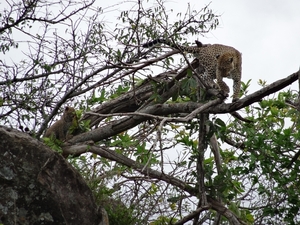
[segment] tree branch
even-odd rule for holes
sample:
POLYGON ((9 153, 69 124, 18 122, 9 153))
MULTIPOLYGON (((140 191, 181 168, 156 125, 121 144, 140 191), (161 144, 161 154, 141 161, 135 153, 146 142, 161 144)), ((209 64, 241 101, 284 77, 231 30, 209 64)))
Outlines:
MULTIPOLYGON (((179 188, 184 191, 194 196, 198 196, 198 190, 178 179, 169 175, 159 172, 143 165, 123 155, 116 152, 103 147, 95 146, 94 145, 78 144, 79 145, 67 146, 63 148, 64 154, 68 154, 79 155, 86 152, 90 152, 119 163, 135 170, 148 177, 155 178, 166 182, 174 186, 179 188)), ((208 203, 207 205, 203 206, 205 208, 211 206, 211 208, 215 210, 222 215, 228 219, 231 223, 231 224, 235 225, 246 224, 239 220, 237 216, 223 205, 216 200, 211 197, 206 196, 208 203)))

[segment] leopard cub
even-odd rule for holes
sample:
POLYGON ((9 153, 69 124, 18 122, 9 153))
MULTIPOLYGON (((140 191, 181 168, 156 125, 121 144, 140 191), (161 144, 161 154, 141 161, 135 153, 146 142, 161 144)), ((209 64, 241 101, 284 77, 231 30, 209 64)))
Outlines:
POLYGON ((49 128, 47 130, 44 136, 45 137, 53 137, 62 141, 66 140, 68 135, 68 132, 70 128, 74 123, 77 124, 77 119, 75 109, 72 107, 67 106, 61 118, 57 121, 49 128))

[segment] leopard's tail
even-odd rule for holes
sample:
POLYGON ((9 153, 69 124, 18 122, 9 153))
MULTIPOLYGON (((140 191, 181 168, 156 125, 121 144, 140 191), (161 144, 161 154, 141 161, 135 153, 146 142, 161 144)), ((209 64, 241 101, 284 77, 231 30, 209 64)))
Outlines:
MULTIPOLYGON (((164 44, 176 49, 183 51, 185 51, 189 52, 194 50, 196 48, 192 47, 184 46, 176 44, 166 39, 157 38, 159 39, 154 39, 154 40, 143 44, 142 47, 145 48, 149 48, 154 46, 158 44, 164 44)), ((200 41, 196 40, 195 43, 196 43, 198 48, 203 47, 209 46, 201 43, 200 41)))
POLYGON ((141 46, 144 48, 149 48, 154 46, 158 44, 165 44, 171 47, 178 49, 179 47, 171 42, 171 41, 165 39, 161 39, 159 38, 157 39, 156 39, 152 41, 145 43, 141 46))

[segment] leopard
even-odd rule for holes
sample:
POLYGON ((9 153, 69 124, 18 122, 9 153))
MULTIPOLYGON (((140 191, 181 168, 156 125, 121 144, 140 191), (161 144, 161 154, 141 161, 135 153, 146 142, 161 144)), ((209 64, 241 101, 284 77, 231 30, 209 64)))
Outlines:
POLYGON ((48 128, 44 135, 44 137, 49 137, 47 138, 53 137, 61 141, 65 141, 66 139, 71 138, 71 135, 69 134, 69 130, 72 126, 73 125, 77 126, 78 124, 78 119, 76 115, 76 111, 73 107, 67 106, 66 107, 63 114, 60 119, 61 120, 56 121, 50 128, 48 128))
POLYGON ((199 61, 200 65, 204 67, 204 72, 202 75, 203 79, 210 80, 217 80, 217 87, 227 95, 229 94, 230 90, 227 84, 223 80, 223 78, 228 78, 233 80, 233 93, 232 102, 236 102, 240 98, 240 94, 242 73, 242 56, 240 52, 233 47, 220 44, 204 44, 197 40, 195 42, 197 46, 185 46, 176 44, 166 39, 161 39, 159 38, 152 41, 146 43, 141 46, 147 48, 153 47, 158 44, 164 44, 181 51, 193 54, 199 61))

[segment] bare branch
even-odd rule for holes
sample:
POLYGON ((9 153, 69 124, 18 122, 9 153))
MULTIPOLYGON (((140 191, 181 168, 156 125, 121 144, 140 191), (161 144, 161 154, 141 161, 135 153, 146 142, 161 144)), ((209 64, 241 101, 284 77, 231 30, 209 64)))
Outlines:
MULTIPOLYGON (((174 177, 157 171, 138 163, 135 161, 125 156, 103 147, 98 147, 93 145, 80 144, 76 145, 63 147, 64 154, 79 155, 85 152, 90 152, 120 163, 134 169, 144 175, 148 177, 148 176, 162 180, 179 188, 194 196, 197 196, 198 190, 197 190, 189 185, 174 177)), ((228 209, 221 204, 216 200, 208 196, 207 195, 208 204, 204 206, 199 209, 200 211, 205 209, 206 207, 210 207, 218 212, 227 218, 232 224, 237 225, 244 224, 243 222, 238 220, 236 215, 228 209)))

